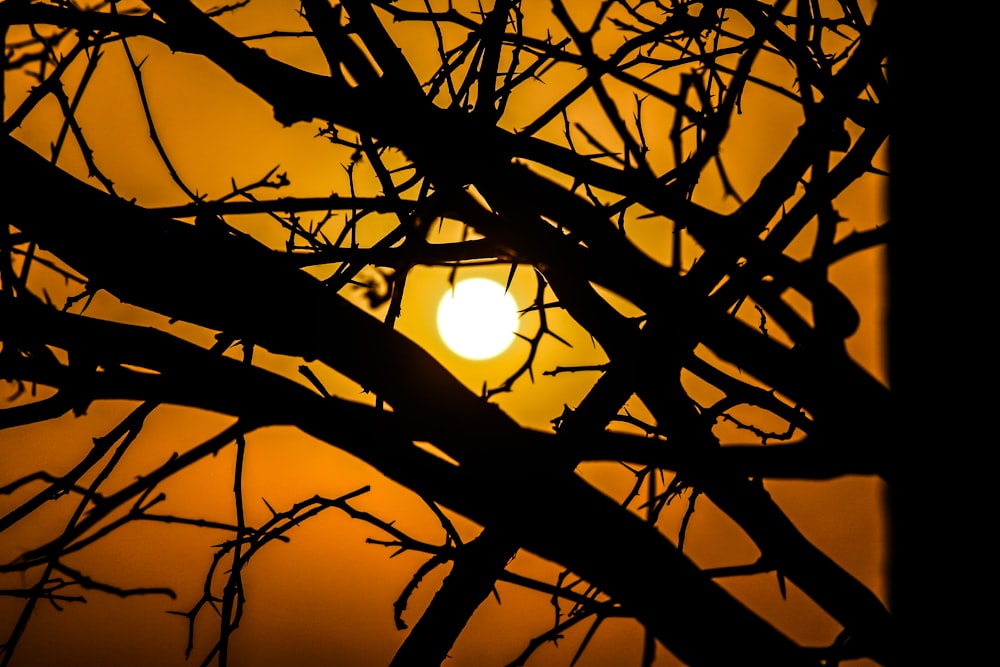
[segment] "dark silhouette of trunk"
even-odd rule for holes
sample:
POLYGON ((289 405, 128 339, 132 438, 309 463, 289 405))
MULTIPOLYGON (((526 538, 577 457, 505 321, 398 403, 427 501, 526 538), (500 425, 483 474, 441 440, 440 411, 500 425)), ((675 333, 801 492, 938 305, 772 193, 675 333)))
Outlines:
MULTIPOLYGON (((289 529, 332 507, 390 536, 383 544, 427 556, 396 603, 396 627, 409 630, 391 665, 443 665, 472 618, 501 581, 549 594, 556 609, 554 626, 527 640, 517 665, 583 619, 594 619, 579 652, 609 615, 628 618, 644 626, 643 667, 663 648, 685 664, 832 665, 858 657, 898 666, 926 656, 900 647, 916 613, 915 583, 893 570, 893 601, 905 612, 902 632, 877 594, 791 521, 767 488, 771 479, 827 480, 856 474, 888 482, 895 517, 905 516, 925 490, 902 470, 897 442, 902 421, 915 442, 932 437, 912 427, 945 403, 928 391, 900 333, 938 279, 904 244, 921 216, 948 217, 951 198, 929 208, 911 193, 939 187, 920 165, 921 139, 887 111, 886 59, 908 53, 895 3, 871 7, 853 0, 549 3, 423 3, 304 0, 294 21, 265 34, 239 34, 229 21, 264 5, 240 2, 207 12, 188 0, 111 3, 94 8, 10 0, 0 4, 6 83, 0 157, 0 378, 13 385, 12 406, 0 408, 0 429, 37 428, 105 401, 137 402, 131 414, 58 475, 42 469, 0 482, 0 494, 17 498, 0 518, 0 535, 30 525, 47 507, 75 504, 59 534, 32 537, 17 557, 0 564, 1 595, 26 600, 0 649, 0 667, 18 664, 17 650, 39 603, 75 604, 77 589, 120 595, 176 595, 163 587, 127 589, 74 568, 74 558, 126 525, 153 520, 221 531, 199 601, 186 611, 191 655, 203 610, 219 611, 217 638, 202 662, 230 663, 247 597, 242 574, 260 550, 284 541, 289 529), (226 78, 263 103, 278 127, 312 122, 346 175, 346 191, 282 197, 291 180, 277 169, 222 196, 208 196, 172 162, 170 136, 159 131, 154 61, 168 51, 226 78), (524 318, 537 323, 521 365, 501 382, 472 392, 428 344, 396 330, 417 268, 461 270, 493 265, 538 282, 524 318), (350 503, 368 487, 331 499, 304 488, 302 501, 250 526, 244 510, 244 449, 257 429, 282 424, 350 454, 422 497, 443 525, 444 543, 431 545, 350 503), (91 91, 107 84, 111 52, 124 57, 158 164, 185 199, 158 207, 120 192, 93 141, 91 91), (834 265, 884 247, 892 236, 892 391, 850 349, 870 312, 834 279, 834 265), (112 475, 151 414, 167 404, 229 417, 228 427, 139 476, 112 475), (782 596, 788 580, 838 629, 825 647, 802 646, 719 583, 732 575, 776 577, 782 596), (232 446, 234 522, 152 514, 165 483, 232 446), (760 552, 756 562, 701 568, 683 549, 698 498, 719 508, 760 552), (574 372, 580 388, 543 432, 491 400, 539 378, 574 372), (888 176, 878 165, 890 131, 895 138, 892 224, 870 210, 849 222, 841 213, 859 190, 888 176), (541 369, 544 346, 566 343, 550 322, 555 312, 589 338, 602 363, 541 369), (580 464, 619 460, 636 478, 627 498, 611 498, 590 482, 580 464), (566 568, 557 582, 531 581, 506 569, 522 548, 566 568), (775 137, 774 156, 733 164, 735 147, 793 116, 796 124, 775 137), (432 600, 409 629, 402 616, 418 583, 436 567, 451 567, 432 600), (127 306, 163 317, 172 324, 141 328, 110 306, 85 312, 99 291, 127 306), (285 38, 316 47, 307 67, 275 56, 268 48, 285 38), (350 400, 332 395, 317 372, 348 378, 373 398, 350 400), (677 536, 657 523, 668 504, 689 493, 677 536), (176 321, 216 336, 214 345, 197 345, 170 328, 176 321), (64 145, 75 145, 90 178, 81 182, 65 166, 64 145), (479 536, 467 541, 448 522, 451 511, 480 524, 479 536), (254 359, 255 349, 298 365, 298 377, 254 359), (77 296, 51 298, 58 281, 80 284, 77 296), (240 227, 248 214, 274 229, 240 227), (446 239, 443 222, 460 226, 461 238, 446 239), (362 289, 368 308, 347 297, 362 289)), ((905 519, 893 528, 894 566, 921 541, 905 519)), ((950 419, 931 439, 948 440, 950 419)))

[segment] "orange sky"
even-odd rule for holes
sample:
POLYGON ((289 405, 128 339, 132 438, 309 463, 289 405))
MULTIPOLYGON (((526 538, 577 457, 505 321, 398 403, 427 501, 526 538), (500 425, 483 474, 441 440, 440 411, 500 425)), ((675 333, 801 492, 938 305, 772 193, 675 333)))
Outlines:
MULTIPOLYGON (((248 614, 233 640, 233 665, 385 665, 405 635, 393 627, 391 604, 424 558, 410 552, 390 560, 391 551, 364 541, 384 534, 333 509, 291 532, 292 541, 265 549, 247 571, 248 614)), ((317 196, 349 192, 344 151, 316 137, 317 124, 277 125, 269 107, 200 58, 175 54, 147 39, 132 39, 163 141, 185 181, 212 198, 257 179, 277 164, 292 183, 280 196, 317 196)), ((123 600, 89 591, 87 605, 69 604, 62 612, 41 604, 13 664, 135 664, 171 666, 184 664, 185 620, 166 611, 186 610, 197 599, 219 532, 173 526, 133 525, 75 561, 93 575, 127 586, 171 586, 179 599, 156 597, 123 600)), ((288 428, 267 428, 249 435, 245 483, 249 524, 270 517, 265 501, 279 511, 315 493, 333 497, 370 484, 372 490, 352 503, 430 541, 442 539, 438 522, 417 497, 350 456, 288 428)), ((78 115, 98 158, 122 195, 152 208, 186 201, 155 156, 123 51, 116 45, 108 48, 78 115)), ((810 539, 884 598, 882 484, 873 478, 850 477, 822 483, 768 481, 768 491, 810 539)), ((567 365, 604 363, 607 357, 586 331, 564 313, 551 313, 551 327, 573 347, 548 338, 540 350, 533 382, 525 377, 494 401, 523 425, 546 431, 565 405, 576 406, 597 378, 594 373, 543 375, 541 371, 567 365)), ((34 470, 65 471, 133 406, 120 403, 94 404, 86 416, 0 431, 0 485, 34 470)), ((552 609, 546 596, 499 584, 501 603, 487 599, 447 662, 457 667, 506 663, 552 623, 552 609)), ((495 361, 464 361, 444 347, 434 328, 435 307, 448 286, 448 268, 421 268, 410 272, 398 329, 426 349, 473 391, 498 383, 522 363, 528 345, 518 341, 495 361)), ((737 190, 748 195, 802 123, 795 107, 767 91, 751 87, 724 154, 737 190)), ((114 489, 227 426, 229 418, 165 405, 154 412, 144 432, 107 484, 114 489)), ((850 353, 874 375, 884 380, 882 253, 874 249, 833 267, 832 279, 860 309, 863 326, 848 342, 850 353)), ((783 601, 773 576, 725 580, 723 585, 794 639, 809 645, 828 645, 838 628, 792 585, 783 601)), ((160 510, 232 521, 232 446, 163 486, 169 497, 160 510)), ((685 552, 704 568, 753 561, 757 550, 732 522, 702 497, 688 534, 685 552)), ((610 619, 578 665, 639 665, 642 632, 635 622, 610 619)), ((838 211, 850 221, 842 231, 869 229, 885 219, 881 180, 873 177, 853 185, 838 201, 838 211)), ((303 28, 294 3, 254 3, 223 23, 240 35, 303 28)), ((89 315, 160 327, 206 346, 214 334, 127 306, 101 292, 89 315)), ((66 518, 70 504, 56 502, 0 538, 0 560, 7 561, 66 518)), ((503 125, 517 128, 580 75, 557 71, 513 100, 503 125)), ((45 155, 60 112, 49 99, 13 135, 45 155)), ((414 25, 392 27, 418 72, 428 74, 435 64, 432 37, 414 25)), ((584 464, 579 473, 610 495, 621 499, 633 482, 632 474, 618 464, 584 464)), ((670 231, 657 221, 636 218, 628 226, 643 251, 668 263, 670 231)), ((323 71, 318 49, 306 38, 267 41, 268 52, 298 66, 323 71)), ((529 666, 568 665, 586 626, 538 651, 529 666)), ((371 401, 355 383, 315 364, 309 365, 333 394, 356 401, 371 401)), ((230 222, 277 247, 284 237, 261 215, 230 222)), ((414 623, 446 571, 439 567, 418 589, 404 618, 414 623)), ((510 569, 552 579, 560 568, 522 551, 510 569)), ((667 123, 650 122, 651 161, 669 165, 667 123)), ((536 284, 532 268, 518 269, 510 289, 522 306, 528 305, 536 284)), ((541 0, 525 2, 527 29, 542 33, 553 22, 541 0)), ((301 361, 257 352, 257 362, 304 383, 296 369, 301 361)), ((675 540, 687 498, 674 501, 661 518, 660 529, 675 540)), ((8 75, 6 114, 23 98, 30 81, 8 75)), ((216 620, 207 612, 199 622, 195 657, 209 646, 216 620)), ((86 168, 70 141, 58 165, 82 178, 86 168)), ((5 633, 20 609, 20 602, 0 597, 0 633, 5 633)), ((591 99, 574 108, 576 121, 600 125, 600 110, 591 99)), ((699 186, 698 199, 719 208, 720 186, 709 178, 699 186)), ((360 243, 372 243, 390 228, 390 220, 362 226, 360 243)), ((0 498, 0 516, 38 490, 37 486, 0 498)), ((459 275, 506 279, 507 267, 463 269, 459 275)), ((367 169, 357 170, 358 193, 376 194, 379 186, 367 169)), ((79 289, 48 279, 44 286, 56 302, 79 289)), ((461 230, 452 223, 432 240, 458 240, 461 230)), ((455 516, 464 537, 472 538, 479 528, 455 516)), ((521 332, 535 330, 538 316, 526 314, 521 332)), ((612 296, 614 305, 630 316, 636 307, 612 296)), ((678 664, 661 649, 656 666, 678 664)), ((627 408, 635 415, 646 413, 634 396, 627 408)), ((722 428, 722 437, 745 439, 745 433, 722 428)), ((550 138, 562 133, 558 123, 540 134, 550 138)), ((571 4, 583 16, 593 2, 571 4)), ((73 65, 66 79, 75 81, 81 66, 73 65)), ((666 111, 650 103, 649 119, 666 111)), ((363 305, 359 291, 344 294, 363 305)))

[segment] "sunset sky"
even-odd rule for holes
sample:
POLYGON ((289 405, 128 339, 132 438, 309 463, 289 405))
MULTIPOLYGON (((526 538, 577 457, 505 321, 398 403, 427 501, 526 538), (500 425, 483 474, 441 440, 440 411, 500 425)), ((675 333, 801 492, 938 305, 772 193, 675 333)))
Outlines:
MULTIPOLYGON (((331 507, 260 551, 243 574, 247 604, 230 652, 231 665, 387 665, 406 634, 393 625, 393 603, 429 555, 366 542, 393 539, 379 528, 331 507)), ((203 57, 176 52, 146 37, 129 37, 127 46, 138 63, 158 137, 184 184, 211 202, 272 173, 287 176, 287 186, 253 192, 259 199, 385 194, 367 160, 351 164, 351 149, 328 141, 322 121, 279 124, 270 105, 203 57)), ((200 599, 214 551, 231 531, 138 520, 66 560, 93 578, 123 587, 168 587, 177 594, 121 598, 91 589, 82 603, 39 604, 11 664, 142 665, 161 667, 200 663, 218 635, 218 615, 206 608, 196 617, 194 653, 186 663, 187 613, 200 599)), ((291 426, 269 426, 247 434, 243 482, 247 525, 259 525, 313 495, 335 498, 370 486, 349 503, 418 539, 441 545, 445 537, 439 519, 421 498, 368 464, 291 426)), ((75 115, 100 166, 122 198, 191 223, 195 216, 174 214, 190 200, 174 181, 156 151, 122 42, 107 42, 75 115)), ((884 485, 876 476, 848 476, 822 481, 766 480, 765 488, 803 534, 844 569, 886 601, 884 485)), ((511 392, 491 394, 490 400, 522 427, 548 433, 565 409, 576 407, 593 388, 600 371, 561 372, 555 369, 606 364, 609 356, 588 330, 562 309, 544 310, 550 332, 539 344, 531 373, 518 376, 511 392)), ((81 414, 0 430, 0 487, 40 470, 59 476, 71 468, 139 403, 98 400, 81 414)), ((524 362, 531 346, 520 337, 494 359, 467 360, 443 344, 436 322, 438 304, 451 288, 453 266, 417 266, 408 272, 396 329, 417 344, 475 394, 501 386, 524 362)), ((761 85, 748 85, 720 153, 735 192, 750 196, 804 123, 800 105, 761 85)), ((449 653, 453 666, 507 665, 554 622, 550 596, 501 581, 449 653)), ((862 324, 846 342, 849 355, 879 382, 886 383, 884 255, 880 245, 832 264, 828 278, 857 308, 862 324)), ((164 404, 150 414, 141 433, 101 488, 108 495, 228 427, 233 417, 164 404)), ((789 581, 784 597, 775 574, 719 578, 720 585, 794 640, 805 646, 829 646, 841 628, 789 581)), ((309 36, 297 2, 253 2, 218 19, 228 31, 243 36, 289 33, 249 42, 270 56, 312 73, 329 74, 320 46, 309 36)), ((234 521, 233 473, 237 449, 230 445, 156 488, 167 496, 156 513, 230 524, 234 521)), ((686 530, 684 552, 702 569, 752 564, 760 553, 740 527, 702 495, 686 530)), ((515 90, 498 125, 513 132, 526 126, 586 77, 580 68, 562 62, 515 90)), ((276 354, 257 346, 252 362, 315 391, 299 367, 306 367, 331 395, 370 406, 379 398, 323 362, 276 354)), ((86 309, 87 316, 160 329, 207 349, 216 342, 216 331, 133 306, 101 290, 86 309)), ((837 197, 838 240, 883 225, 887 218, 883 176, 870 172, 837 197)), ((624 221, 629 240, 657 263, 687 271, 702 251, 685 232, 679 263, 673 256, 673 225, 630 206, 624 221)), ((79 499, 64 495, 0 534, 0 562, 6 563, 60 533, 79 499)), ((644 630, 634 619, 607 618, 577 663, 581 667, 640 665, 644 630)), ((529 337, 540 328, 540 313, 529 308, 537 295, 538 275, 532 265, 497 261, 457 269, 457 278, 487 277, 505 285, 523 312, 518 332, 529 337)), ((422 82, 430 79, 441 62, 432 25, 392 21, 378 14, 422 82)), ((64 118, 56 99, 49 95, 10 134, 47 158, 64 118)), ((641 107, 650 165, 659 173, 672 168, 670 106, 651 99, 641 107)), ((788 424, 760 409, 739 405, 711 431, 725 444, 760 443, 737 419, 780 431, 788 424)), ((616 501, 624 500, 637 479, 627 466, 614 462, 585 462, 576 472, 616 501)), ((568 666, 591 624, 588 620, 536 651, 527 664, 533 667, 568 666)), ((267 214, 226 215, 229 226, 281 251, 289 234, 267 214)), ((547 1, 523 1, 524 34, 556 42, 565 36, 547 1)), ((571 121, 609 144, 616 135, 592 93, 570 106, 571 121)), ((712 168, 706 168, 692 201, 724 215, 739 208, 712 168)), ((41 266, 32 272, 29 288, 60 306, 83 287, 41 266)), ((554 583, 563 567, 521 549, 507 571, 554 583)), ((402 616, 412 628, 449 570, 447 564, 426 575, 402 616)), ((373 214, 356 227, 357 246, 370 248, 399 224, 393 215, 373 214)), ((16 69, 5 76, 4 118, 18 108, 37 81, 16 69)), ((780 56, 764 52, 754 66, 754 76, 790 87, 794 72, 780 56)), ((689 489, 664 509, 656 526, 675 544, 691 498, 689 489)), ((426 239, 434 245, 481 238, 456 220, 434 221, 426 239)), ((56 165, 98 189, 76 143, 69 137, 56 165)), ((653 421, 649 410, 634 394, 609 429, 641 436, 643 431, 625 418, 653 421)), ((0 595, 0 644, 13 629, 25 601, 0 595)), ((690 373, 681 376, 686 391, 704 406, 718 400, 718 390, 690 373)), ((371 306, 361 285, 347 285, 339 295, 382 320, 390 303, 371 306)), ((1 517, 44 488, 37 482, 0 496, 1 517)), ((805 261, 812 251, 817 227, 811 223, 789 246, 787 255, 805 261)), ((644 315, 639 306, 601 286, 594 289, 627 319, 644 315)), ((607 88, 631 123, 634 91, 614 79, 607 88)), ((608 55, 625 39, 610 26, 594 39, 595 51, 608 55)), ((52 395, 46 386, 17 397, 14 382, 0 386, 15 406, 52 395)), ((600 2, 568 2, 577 25, 589 25, 600 2)), ((463 538, 470 541, 482 529, 477 523, 444 508, 463 538)), ((539 139, 565 145, 562 117, 536 132, 539 139)), ((736 377, 751 379, 701 345, 695 354, 736 377)), ((790 290, 785 301, 810 323, 814 315, 806 298, 790 290)), ((62 77, 71 97, 87 63, 83 56, 62 77)), ((330 239, 342 231, 347 213, 341 210, 323 224, 330 239)), ((408 166, 407 155, 390 148, 382 156, 387 168, 408 166)), ((567 188, 573 180, 543 165, 527 166, 567 188)), ((327 262, 303 269, 322 280, 332 276, 339 263, 327 262)), ((0 573, 0 589, 25 585, 20 573, 0 573)), ((31 37, 24 25, 10 28, 8 45, 31 37)), ((749 304, 737 315, 755 328, 761 319, 749 304)), ((299 213, 304 226, 319 224, 326 211, 299 213)), ((656 666, 682 665, 660 646, 656 666)), ((468 34, 453 26, 442 39, 456 45, 468 34)), ((573 133, 580 153, 594 150, 580 131, 573 133)), ((370 265, 357 280, 385 282, 370 265)), ((643 518, 645 491, 629 507, 643 518)), ((424 11, 424 2, 399 2, 400 8, 424 11)), ((887 170, 884 146, 872 167, 887 170)), ((475 3, 453 3, 470 17, 475 3)), ((787 335, 771 323, 773 337, 787 342, 787 335)), ((225 355, 240 360, 243 350, 235 345, 225 355)), ((862 2, 865 15, 870 18, 875 2, 862 2)), ((424 377, 407 377, 412 386, 421 388, 424 377)), ((656 85, 673 90, 665 74, 656 85)), ((746 29, 734 14, 733 30, 746 29)), ((861 128, 846 128, 856 141, 861 128)), ((545 303, 558 300, 548 288, 545 303)), ((851 667, 876 664, 856 659, 851 667)))

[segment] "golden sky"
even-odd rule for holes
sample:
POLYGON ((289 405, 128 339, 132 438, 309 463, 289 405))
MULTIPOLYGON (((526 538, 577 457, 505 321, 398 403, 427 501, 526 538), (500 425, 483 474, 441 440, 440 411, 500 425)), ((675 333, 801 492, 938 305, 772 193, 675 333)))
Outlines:
MULTIPOLYGON (((427 555, 408 552, 391 559, 392 550, 366 541, 388 537, 376 528, 333 508, 289 532, 292 541, 263 549, 245 573, 247 613, 232 641, 232 665, 385 665, 405 635, 393 626, 392 604, 427 555)), ((260 191, 260 196, 378 195, 382 188, 366 162, 349 174, 350 151, 316 136, 322 123, 278 124, 269 105, 200 56, 176 53, 148 38, 129 38, 162 142, 183 181, 209 200, 256 181, 276 167, 291 183, 279 191, 260 191)), ((195 652, 185 663, 186 619, 166 612, 187 610, 198 600, 220 531, 138 521, 74 558, 76 567, 121 586, 169 586, 179 595, 121 599, 89 590, 86 604, 40 605, 12 664, 139 664, 165 667, 200 661, 216 629, 217 617, 208 610, 197 618, 195 652)), ((444 539, 437 519, 420 498, 370 466, 290 427, 270 427, 248 434, 244 482, 248 524, 259 524, 313 494, 333 497, 371 486, 351 504, 431 543, 444 539)), ((76 115, 101 166, 121 196, 153 209, 188 203, 155 152, 124 49, 108 43, 76 115)), ((839 564, 885 599, 883 485, 877 478, 854 476, 819 482, 769 480, 765 487, 801 531, 839 564)), ((581 401, 598 377, 594 372, 543 374, 558 367, 606 363, 607 355, 584 328, 563 311, 548 310, 549 326, 569 344, 546 337, 538 350, 533 373, 491 400, 524 427, 550 432, 552 420, 581 401)), ((60 475, 136 405, 111 401, 92 404, 85 415, 0 431, 0 486, 39 469, 60 475)), ((450 267, 417 267, 409 273, 397 329, 425 349, 473 392, 498 385, 523 363, 529 345, 520 339, 495 360, 466 361, 445 347, 435 329, 435 307, 449 287, 450 267)), ((459 667, 508 663, 553 621, 548 596, 501 583, 456 644, 447 664, 459 667)), ((794 136, 803 119, 798 105, 761 86, 749 86, 722 152, 735 191, 749 196, 794 136)), ((862 325, 846 343, 852 357, 882 383, 885 379, 883 252, 874 248, 831 266, 830 280, 856 304, 862 325)), ((137 441, 105 484, 116 489, 225 428, 232 418, 165 404, 154 411, 137 441)), ((774 575, 723 579, 723 586, 796 641, 812 647, 830 644, 840 628, 790 583, 783 600, 774 575)), ((162 485, 162 512, 233 522, 233 446, 162 485)), ((704 569, 753 562, 757 549, 732 521, 702 497, 688 529, 684 552, 704 569)), ((581 80, 580 69, 561 64, 517 91, 499 125, 512 131, 524 127, 581 80)), ((884 181, 873 174, 853 184, 837 200, 839 239, 885 222, 884 181)), ((577 665, 640 665, 642 629, 634 620, 608 619, 577 665)), ((253 2, 219 20, 239 36, 306 30, 297 2, 253 2)), ((208 348, 217 333, 134 307, 100 291, 87 315, 159 328, 208 348)), ((7 562, 65 522, 72 504, 55 501, 0 536, 0 561, 7 562)), ((383 21, 420 78, 426 81, 440 63, 431 26, 383 21)), ((630 208, 627 229, 636 246, 659 263, 671 264, 672 227, 630 208)), ((46 157, 63 115, 50 96, 11 134, 46 157)), ((252 42, 275 58, 326 75, 322 52, 309 37, 278 37, 252 42)), ((643 108, 650 162, 658 171, 670 168, 670 108, 653 100, 643 108)), ((618 463, 585 463, 577 472, 616 500, 624 498, 636 478, 618 463)), ((589 624, 583 624, 535 653, 529 666, 568 665, 589 624)), ((306 363, 333 395, 371 405, 375 398, 354 382, 317 362, 306 363)), ((288 235, 265 215, 228 216, 230 225, 277 249, 288 235)), ((562 37, 548 1, 522 2, 526 35, 562 37)), ((571 107, 572 119, 601 139, 613 136, 597 100, 591 94, 571 107)), ((693 200, 725 214, 737 207, 708 168, 693 200)), ((412 627, 447 571, 446 566, 426 576, 403 615, 412 627)), ((256 349, 254 362, 310 387, 297 369, 304 361, 256 349)), ((508 569, 553 581, 560 567, 522 550, 508 569)), ((81 288, 36 270, 31 287, 60 303, 81 288)), ((538 283, 532 266, 520 265, 509 288, 522 308, 531 304, 538 283)), ((360 246, 372 245, 396 225, 392 216, 369 216, 357 229, 360 246)), ((34 81, 14 71, 5 78, 5 118, 24 99, 34 81)), ((57 166, 96 186, 74 142, 68 140, 57 166)), ((686 494, 666 508, 658 525, 675 542, 688 504, 686 494)), ((764 55, 756 75, 784 82, 791 72, 780 57, 764 55)), ((0 596, 0 634, 13 625, 23 601, 0 596)), ((489 277, 506 282, 508 265, 460 268, 459 277, 489 277)), ((433 243, 458 242, 467 231, 447 220, 428 237, 433 243)), ((36 485, 0 497, 0 516, 39 490, 36 485)), ((813 225, 791 244, 789 255, 808 257, 816 231, 813 225)), ((568 2, 579 25, 588 25, 599 2, 568 2)), ((600 293, 626 317, 641 313, 637 306, 603 288, 600 293)), ((610 28, 593 45, 602 54, 614 50, 624 38, 610 28)), ((747 441, 747 432, 723 423, 715 431, 724 443, 747 441)), ((538 137, 563 144, 560 118, 541 129, 538 137)), ((616 101, 631 114, 632 90, 610 83, 616 101)), ((478 534, 477 524, 450 513, 466 540, 478 534)), ((685 236, 682 265, 688 268, 700 249, 685 236)), ((347 287, 341 294, 364 309, 363 290, 347 287)), ((650 418, 635 396, 625 407, 633 417, 650 418)), ((65 81, 79 82, 85 59, 68 68, 65 81)), ((538 329, 537 313, 522 317, 521 332, 538 329)), ((681 664, 660 647, 656 666, 681 664)), ((405 165, 406 157, 389 150, 386 165, 405 165)), ((685 387, 695 396, 708 394, 690 377, 685 387)), ((343 215, 327 223, 327 234, 337 234, 343 215)), ((301 214, 305 224, 323 219, 320 211, 301 214)), ((757 314, 748 307, 739 314, 756 327, 757 314)), ((7 42, 26 37, 25 29, 14 27, 7 42)), ((465 36, 455 28, 443 37, 453 42, 465 36)), ((809 304, 791 302, 811 321, 809 304)), ((637 434, 636 428, 617 422, 611 428, 637 434)), ((423 2, 400 2, 401 8, 423 9, 423 2)), ((335 267, 310 268, 326 278, 335 267)), ((773 426, 766 416, 739 413, 773 426)), ((373 312, 385 318, 385 304, 373 312)))

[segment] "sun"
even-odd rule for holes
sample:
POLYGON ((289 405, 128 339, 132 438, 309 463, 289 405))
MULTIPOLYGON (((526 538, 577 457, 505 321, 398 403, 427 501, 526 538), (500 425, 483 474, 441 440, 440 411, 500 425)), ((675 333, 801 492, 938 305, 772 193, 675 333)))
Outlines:
POLYGON ((501 284, 486 278, 473 278, 461 281, 445 294, 440 303, 437 316, 438 330, 443 340, 452 351, 466 359, 481 360, 496 356, 505 350, 513 340, 518 326, 518 308, 514 299, 501 284))

